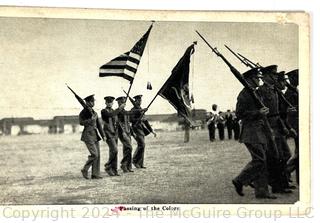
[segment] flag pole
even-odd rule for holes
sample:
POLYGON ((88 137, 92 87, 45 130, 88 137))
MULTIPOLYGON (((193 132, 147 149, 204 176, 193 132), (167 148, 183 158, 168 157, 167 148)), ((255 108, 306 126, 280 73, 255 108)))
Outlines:
MULTIPOLYGON (((127 95, 125 101, 126 102, 129 96, 129 94, 131 90, 133 83, 133 82, 135 78, 135 74, 134 73, 134 77, 130 84, 129 88, 127 92, 127 95)), ((151 27, 153 26, 153 25, 155 21, 153 20, 152 19, 151 24, 152 25, 148 28, 151 30, 151 29, 150 27, 151 27)), ((148 44, 148 41, 145 43, 148 44)), ((148 40, 149 35, 147 38, 148 40)), ((141 56, 142 58, 142 55, 141 56)))

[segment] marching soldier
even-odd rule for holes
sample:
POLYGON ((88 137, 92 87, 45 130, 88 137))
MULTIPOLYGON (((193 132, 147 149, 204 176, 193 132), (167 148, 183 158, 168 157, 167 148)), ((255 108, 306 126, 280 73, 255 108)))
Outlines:
POLYGON ((147 168, 144 166, 144 162, 145 140, 145 136, 149 134, 150 132, 154 134, 155 137, 156 135, 150 125, 145 125, 147 121, 147 120, 142 117, 146 110, 141 108, 142 99, 142 95, 137 95, 133 97, 134 101, 132 101, 133 106, 134 106, 131 110, 132 113, 130 117, 130 120, 132 124, 132 128, 134 135, 134 137, 137 143, 137 147, 134 153, 133 158, 133 163, 136 168, 147 168))
POLYGON ((85 98, 84 97, 85 102, 88 107, 82 110, 79 115, 79 119, 80 125, 84 125, 84 129, 82 133, 81 139, 86 145, 88 149, 90 154, 86 163, 81 171, 84 178, 89 180, 88 171, 91 166, 92 168, 92 175, 91 179, 101 179, 100 172, 100 149, 99 142, 101 139, 99 132, 105 142, 105 136, 100 122, 97 114, 93 109, 95 101, 94 96, 95 95, 91 95, 85 98))
MULTIPOLYGON (((243 186, 247 186, 253 182, 255 191, 255 197, 259 199, 263 198, 270 199, 276 199, 275 196, 270 195, 268 188, 267 173, 267 137, 265 131, 265 126, 264 117, 269 113, 269 109, 266 107, 258 108, 254 99, 250 94, 248 89, 244 88, 237 97, 236 115, 242 122, 242 129, 240 135, 240 142, 245 144, 251 155, 252 159, 244 168, 237 177, 231 180, 235 187, 236 191, 240 196, 244 196, 243 190, 243 186)), ((250 86, 255 87, 259 86, 259 78, 261 78, 258 68, 254 68, 244 73, 243 76, 250 85, 250 86)))
POLYGON ((105 165, 105 170, 109 176, 119 176, 117 167, 118 157, 118 148, 117 150, 118 142, 118 113, 124 109, 124 104, 120 105, 118 109, 114 110, 112 109, 113 103, 113 102, 115 98, 111 96, 106 96, 105 98, 104 96, 106 107, 106 108, 101 110, 101 115, 103 122, 104 120, 104 125, 103 129, 106 136, 106 141, 108 145, 109 149, 109 159, 107 163, 105 165))
POLYGON ((275 136, 275 142, 278 150, 279 156, 275 156, 273 152, 268 151, 269 184, 271 185, 273 193, 292 193, 292 190, 287 189, 288 185, 288 181, 287 176, 285 171, 286 161, 290 155, 290 150, 287 143, 286 138, 289 132, 279 115, 273 115, 275 114, 279 114, 279 97, 275 87, 275 75, 277 75, 277 65, 272 65, 262 68, 261 70, 263 77, 264 84, 258 89, 261 95, 265 104, 269 108, 270 114, 268 120, 273 131, 275 136))
POLYGON ((299 70, 297 69, 292 71, 291 71, 286 74, 286 80, 288 88, 285 94, 286 97, 291 104, 296 107, 297 111, 298 112, 292 113, 288 113, 287 120, 288 122, 291 126, 295 130, 297 134, 294 138, 295 144, 295 148, 294 155, 288 162, 287 171, 291 173, 294 169, 296 172, 296 180, 299 185, 299 115, 298 102, 299 98, 298 91, 298 78, 299 70))
MULTIPOLYGON (((123 145, 123 158, 121 161, 121 168, 125 174, 126 173, 129 172, 133 172, 132 167, 132 155, 131 134, 131 129, 129 123, 129 116, 128 112, 124 109, 118 113, 118 124, 119 138, 121 142, 123 145)), ((121 106, 125 107, 126 99, 127 98, 122 96, 115 99, 118 103, 118 108, 123 107, 121 106)))

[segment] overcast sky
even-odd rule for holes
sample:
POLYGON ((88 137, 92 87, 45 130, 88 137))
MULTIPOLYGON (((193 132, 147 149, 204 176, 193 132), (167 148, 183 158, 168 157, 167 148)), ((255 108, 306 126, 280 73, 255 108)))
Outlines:
MULTIPOLYGON (((150 25, 150 21, 114 21, 106 20, 18 18, 0 18, 1 33, 0 38, 0 62, 1 68, 0 81, 3 95, 0 99, 0 119, 4 117, 18 117, 51 118, 56 115, 76 115, 80 113, 81 106, 64 84, 68 83, 82 98, 92 93, 96 95, 96 109, 100 114, 100 109, 104 107, 103 97, 107 95, 118 96, 123 95, 122 89, 128 90, 129 85, 128 81, 117 77, 98 78, 100 66, 130 49, 146 31, 150 25)), ((150 34, 149 39, 131 90, 132 96, 136 94, 143 94, 143 106, 147 106, 158 90, 169 76, 172 70, 188 46, 194 41, 198 41, 190 66, 190 89, 194 96, 195 102, 194 107, 198 109, 209 109, 213 103, 217 103, 221 110, 234 109, 237 95, 242 88, 222 60, 214 55, 193 30, 198 30, 213 46, 217 46, 219 51, 225 55, 236 68, 242 72, 249 70, 224 48, 225 43, 236 51, 265 66, 277 63, 279 70, 289 71, 298 68, 298 26, 291 24, 265 23, 221 23, 199 22, 156 22, 150 34), (146 89, 147 81, 151 82, 153 87, 152 91, 146 89)), ((172 113, 176 111, 163 98, 158 97, 149 110, 147 114, 172 113)), ((128 102, 127 109, 132 107, 128 102)))

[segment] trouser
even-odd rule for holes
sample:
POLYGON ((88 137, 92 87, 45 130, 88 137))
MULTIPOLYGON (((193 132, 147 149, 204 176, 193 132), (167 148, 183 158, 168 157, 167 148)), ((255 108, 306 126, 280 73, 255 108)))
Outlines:
POLYGON ((245 143, 246 146, 251 155, 252 160, 244 167, 240 173, 235 179, 237 181, 246 186, 252 182, 254 183, 255 193, 256 196, 261 196, 268 195, 269 193, 268 189, 267 172, 266 155, 267 147, 265 144, 257 144, 245 143))
POLYGON ((299 184, 299 133, 295 139, 295 154, 297 155, 295 161, 296 178, 297 184, 299 184))
POLYGON ((105 165, 105 169, 107 170, 111 170, 116 173, 117 173, 117 169, 118 155, 118 150, 117 146, 118 142, 118 138, 117 137, 107 138, 107 142, 109 149, 109 157, 108 161, 105 165))
POLYGON ((217 125, 219 133, 219 136, 220 140, 224 140, 224 124, 220 123, 217 124, 217 125))
POLYGON ((189 142, 190 138, 190 127, 187 123, 184 127, 185 128, 184 131, 185 135, 184 133, 184 141, 185 143, 189 142))
POLYGON ((85 142, 85 143, 90 154, 88 157, 88 159, 85 164, 83 169, 86 171, 88 171, 91 166, 92 168, 92 176, 99 176, 100 174, 100 150, 99 143, 98 141, 96 142, 85 142))
POLYGON ((209 140, 211 141, 215 140, 215 124, 213 123, 208 125, 209 136, 209 140))
POLYGON ((269 177, 268 181, 273 190, 281 190, 289 186, 288 176, 286 172, 287 162, 291 156, 289 148, 285 137, 281 135, 278 136, 276 136, 275 141, 278 150, 279 156, 278 158, 274 156, 274 152, 270 149, 267 155, 268 158, 267 158, 269 177))
POLYGON ((133 163, 137 164, 138 166, 143 167, 144 165, 144 160, 145 142, 145 136, 140 134, 136 133, 136 135, 135 139, 137 143, 137 147, 134 153, 133 158, 133 163))
POLYGON ((228 125, 227 125, 228 139, 232 139, 232 128, 233 130, 232 126, 228 125))
POLYGON ((132 169, 132 153, 131 138, 127 133, 123 132, 119 134, 119 138, 121 142, 123 145, 123 159, 121 161, 121 167, 124 167, 130 170, 132 169))
POLYGON ((240 127, 239 123, 236 123, 233 128, 234 134, 234 139, 237 140, 239 139, 240 131, 240 127))
POLYGON ((299 183, 299 137, 298 135, 295 139, 294 137, 295 145, 295 152, 294 157, 287 162, 287 172, 290 173, 294 171, 296 172, 296 181, 298 185, 299 183))

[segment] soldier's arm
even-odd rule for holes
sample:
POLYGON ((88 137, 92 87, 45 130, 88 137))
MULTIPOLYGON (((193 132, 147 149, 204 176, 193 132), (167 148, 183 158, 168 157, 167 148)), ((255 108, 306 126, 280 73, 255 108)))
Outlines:
POLYGON ((98 117, 96 120, 96 124, 99 132, 104 141, 105 141, 105 139, 106 137, 102 127, 102 125, 98 117))
POLYGON ((94 125, 95 119, 95 114, 90 117, 92 118, 87 119, 89 118, 85 118, 84 113, 85 112, 81 112, 79 115, 79 121, 80 125, 85 126, 90 125, 94 125))
POLYGON ((237 100, 236 111, 236 116, 240 119, 242 119, 253 120, 262 118, 263 116, 260 111, 255 105, 255 103, 253 99, 249 93, 245 91, 242 91, 239 95, 237 100))
POLYGON ((137 109, 135 108, 129 111, 125 111, 125 114, 130 115, 130 116, 133 115, 141 114, 147 111, 147 108, 143 109, 137 109))

